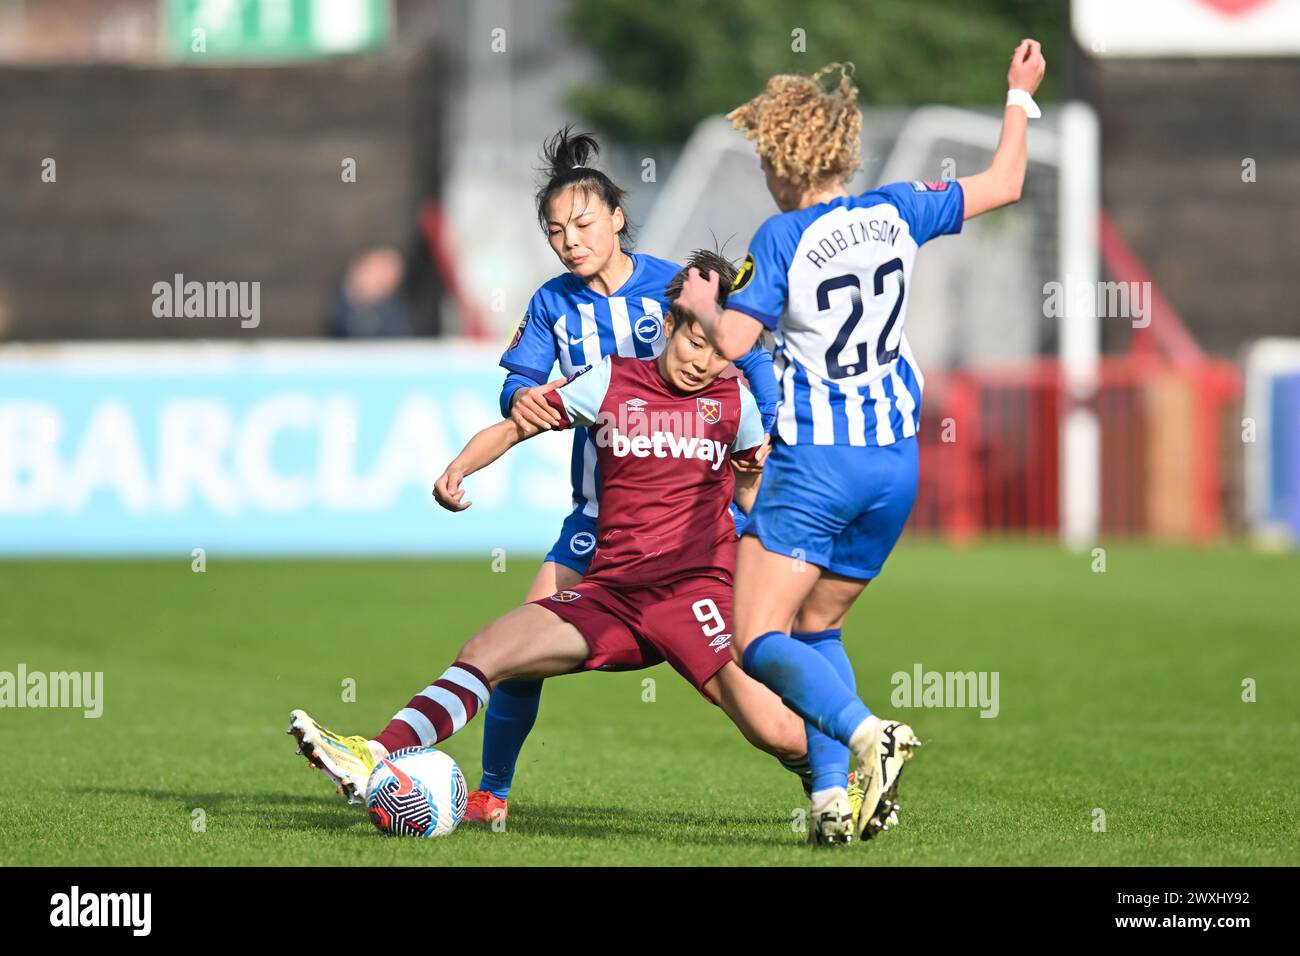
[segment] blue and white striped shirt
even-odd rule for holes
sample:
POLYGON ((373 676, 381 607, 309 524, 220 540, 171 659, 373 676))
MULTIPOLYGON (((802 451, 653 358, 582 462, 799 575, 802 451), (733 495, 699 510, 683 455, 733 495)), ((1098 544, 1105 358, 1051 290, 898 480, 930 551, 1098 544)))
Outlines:
POLYGON ((778 350, 776 373, 782 387, 776 432, 786 444, 882 446, 917 434, 924 380, 903 330, 914 262, 919 247, 933 237, 961 231, 965 199, 956 181, 899 183, 768 218, 758 231, 726 307, 753 316, 774 332, 778 350))
MULTIPOLYGON (((666 287, 682 267, 674 263, 641 253, 630 253, 634 268, 628 280, 611 296, 603 296, 571 273, 562 273, 543 284, 532 297, 526 313, 500 363, 509 372, 501 396, 502 414, 508 417, 512 396, 517 388, 546 383, 556 362, 566 377, 609 356, 649 359, 659 356, 666 344, 663 321, 669 305, 665 298, 666 287)), ((571 468, 574 504, 590 516, 597 516, 599 479, 595 446, 584 428, 576 428, 571 468)), ((758 346, 735 363, 746 376, 767 426, 772 427, 779 398, 770 354, 758 346)))

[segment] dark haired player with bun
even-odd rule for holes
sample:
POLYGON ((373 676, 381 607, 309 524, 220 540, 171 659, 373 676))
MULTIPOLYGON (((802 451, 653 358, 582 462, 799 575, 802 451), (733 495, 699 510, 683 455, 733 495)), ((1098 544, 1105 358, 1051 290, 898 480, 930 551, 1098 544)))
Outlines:
MULTIPOLYGON (((543 396, 556 364, 566 377, 609 356, 651 360, 661 353, 667 340, 663 319, 668 307, 666 288, 681 266, 643 253, 628 251, 631 228, 622 206, 626 192, 591 164, 600 148, 593 137, 563 129, 543 144, 544 181, 536 196, 536 217, 565 271, 543 284, 530 299, 527 310, 501 363, 508 372, 501 395, 502 414, 523 425, 549 429, 559 422, 543 396)), ((482 753, 483 773, 479 788, 469 795, 467 822, 486 822, 492 814, 503 815, 518 756, 538 713, 542 683, 535 681, 510 681, 494 694, 486 717, 482 753)), ((595 448, 586 428, 575 427, 570 470, 573 506, 525 598, 528 602, 576 585, 583 577, 594 553, 600 476, 595 448)), ((774 421, 779 397, 770 354, 757 344, 735 362, 750 385, 769 433, 774 421)))
MULTIPOLYGON (((558 428, 588 427, 602 477, 593 555, 584 580, 523 605, 483 628, 466 643, 451 666, 396 714, 384 730, 371 739, 334 735, 301 710, 293 711, 290 728, 305 756, 352 799, 362 795, 376 761, 404 746, 431 746, 460 730, 509 679, 549 677, 591 669, 639 669, 666 661, 727 714, 751 743, 806 776, 807 743, 802 721, 771 692, 730 660, 731 573, 738 540, 729 507, 734 497, 746 510, 756 495, 760 472, 733 473, 733 461, 754 459, 766 438, 754 397, 733 377, 723 377, 729 363, 708 344, 697 324, 670 311, 663 317, 665 342, 654 362, 610 355, 542 394, 558 428)), ((434 493, 440 505, 455 512, 469 507, 461 481, 545 428, 508 419, 479 432, 437 480, 434 493)), ((691 265, 720 275, 719 295, 725 297, 735 270, 715 253, 696 253, 691 265)), ((678 292, 685 273, 678 274, 669 292, 678 292)))

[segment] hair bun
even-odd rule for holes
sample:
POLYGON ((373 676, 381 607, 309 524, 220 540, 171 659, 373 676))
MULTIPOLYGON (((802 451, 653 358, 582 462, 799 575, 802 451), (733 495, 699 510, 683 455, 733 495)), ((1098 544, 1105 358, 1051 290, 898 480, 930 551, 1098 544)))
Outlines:
POLYGON ((543 172, 548 178, 553 179, 574 169, 589 168, 587 161, 599 153, 600 147, 594 137, 585 133, 574 133, 570 123, 547 140, 543 146, 542 157, 545 164, 543 172))

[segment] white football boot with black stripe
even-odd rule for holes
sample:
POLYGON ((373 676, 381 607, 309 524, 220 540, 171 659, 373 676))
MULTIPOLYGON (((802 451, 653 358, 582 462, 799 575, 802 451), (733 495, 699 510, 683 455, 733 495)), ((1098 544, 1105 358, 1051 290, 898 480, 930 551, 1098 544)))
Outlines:
POLYGON ((846 794, 834 798, 820 809, 810 809, 810 818, 808 830, 808 842, 813 845, 824 846, 847 844, 853 842, 855 830, 855 819, 849 798, 846 794))
POLYGON ((898 799, 898 786, 904 766, 921 743, 910 726, 902 722, 878 718, 872 715, 855 734, 850 745, 859 763, 849 790, 861 788, 861 804, 857 815, 856 830, 859 840, 868 840, 897 823, 900 806, 898 799))

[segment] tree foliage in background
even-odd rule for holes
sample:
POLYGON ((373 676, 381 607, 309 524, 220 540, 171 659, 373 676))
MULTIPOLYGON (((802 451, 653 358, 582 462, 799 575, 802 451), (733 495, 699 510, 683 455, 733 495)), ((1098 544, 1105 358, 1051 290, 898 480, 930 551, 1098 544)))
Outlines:
POLYGON ((726 112, 759 92, 771 74, 810 73, 829 61, 853 61, 863 106, 935 104, 997 106, 1005 96, 1005 77, 1011 51, 1024 36, 1041 40, 1050 69, 1038 99, 1052 100, 1056 84, 1050 63, 1064 63, 1065 50, 1058 50, 1065 5, 1051 0, 780 0, 574 0, 566 18, 573 38, 597 57, 603 76, 571 91, 570 106, 586 121, 610 137, 627 143, 683 141, 702 117, 726 112), (804 30, 805 52, 794 52, 795 30, 804 30))

